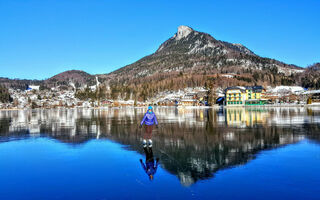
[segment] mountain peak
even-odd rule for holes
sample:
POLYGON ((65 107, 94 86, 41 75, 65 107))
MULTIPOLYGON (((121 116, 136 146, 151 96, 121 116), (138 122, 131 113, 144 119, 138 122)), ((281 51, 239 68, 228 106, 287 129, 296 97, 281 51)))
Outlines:
POLYGON ((175 36, 176 40, 180 40, 180 39, 185 37, 188 36, 192 31, 193 33, 193 29, 187 26, 182 25, 178 27, 178 30, 175 36))
MULTIPOLYGON (((177 32, 171 37, 160 45, 156 52, 139 60, 136 62, 119 69, 109 74, 108 80, 112 80, 113 76, 118 78, 110 84, 142 84, 140 80, 157 79, 159 84, 165 84, 163 77, 167 77, 169 81, 174 76, 178 82, 183 79, 183 74, 193 74, 199 76, 203 74, 232 73, 244 74, 250 78, 244 80, 236 79, 235 81, 240 84, 250 84, 254 83, 261 84, 277 84, 283 74, 288 76, 294 73, 299 73, 303 71, 301 68, 289 65, 273 59, 265 58, 259 56, 243 45, 235 43, 231 43, 219 40, 206 33, 195 30, 187 26, 179 26, 177 32), (253 72, 260 73, 263 80, 251 77, 253 72), (264 76, 265 72, 271 74, 270 76, 264 76)), ((221 81, 220 86, 225 85, 221 81)))

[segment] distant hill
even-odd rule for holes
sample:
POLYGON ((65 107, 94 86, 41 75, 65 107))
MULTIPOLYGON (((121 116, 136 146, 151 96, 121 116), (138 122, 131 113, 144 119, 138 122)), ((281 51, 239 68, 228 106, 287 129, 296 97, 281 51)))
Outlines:
POLYGON ((47 87, 52 87, 62 85, 67 85, 74 84, 74 86, 78 88, 78 87, 86 85, 94 85, 95 83, 95 76, 93 75, 91 75, 83 71, 79 70, 70 70, 58 74, 48 79, 44 80, 43 84, 47 87))
MULTIPOLYGON (((81 87, 95 85, 96 83, 95 75, 92 75, 80 70, 70 70, 58 74, 48 79, 44 80, 34 80, 20 79, 16 79, 0 78, 0 86, 7 88, 19 89, 24 90, 26 89, 28 85, 40 85, 42 89, 43 88, 49 88, 59 86, 74 86, 78 88, 81 87)), ((102 77, 98 79, 102 82, 105 79, 102 77)))

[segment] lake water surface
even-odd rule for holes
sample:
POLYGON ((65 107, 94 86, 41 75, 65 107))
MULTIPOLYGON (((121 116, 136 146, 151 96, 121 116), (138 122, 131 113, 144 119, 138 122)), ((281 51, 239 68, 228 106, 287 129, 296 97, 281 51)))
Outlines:
POLYGON ((320 199, 320 108, 239 108, 217 109, 206 108, 200 109, 190 108, 160 107, 155 109, 160 125, 158 129, 154 129, 151 136, 145 135, 145 128, 139 129, 138 125, 146 110, 142 108, 100 109, 65 109, 10 111, 0 111, 0 199, 113 199, 268 199, 320 199), (143 137, 152 137, 153 144, 143 149, 142 141, 143 137), (143 167, 148 165, 151 161, 154 175, 150 177, 143 167))

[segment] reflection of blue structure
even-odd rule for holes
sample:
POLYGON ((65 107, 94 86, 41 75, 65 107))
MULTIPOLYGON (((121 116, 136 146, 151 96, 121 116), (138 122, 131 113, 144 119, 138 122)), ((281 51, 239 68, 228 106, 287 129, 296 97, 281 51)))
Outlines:
POLYGON ((200 101, 199 103, 203 105, 208 106, 208 104, 209 106, 208 101, 200 101))
POLYGON ((224 116, 224 111, 223 107, 220 107, 218 111, 217 110, 217 115, 220 116, 224 116))
POLYGON ((216 100, 216 104, 223 105, 225 97, 224 99, 224 97, 220 97, 216 100))

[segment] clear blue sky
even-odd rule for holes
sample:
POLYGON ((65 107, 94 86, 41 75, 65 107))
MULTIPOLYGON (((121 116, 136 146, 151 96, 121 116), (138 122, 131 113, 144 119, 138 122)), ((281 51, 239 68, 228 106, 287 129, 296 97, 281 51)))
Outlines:
POLYGON ((295 64, 303 67, 320 61, 320 0, 314 0, 265 0, 187 1, 158 1, 82 0, 0 0, 0 77, 38 79, 44 79, 66 70, 75 69, 83 70, 92 74, 101 73, 107 73, 131 63, 155 51, 159 45, 175 33, 179 25, 187 25, 198 31, 207 32, 217 39, 235 43, 241 43, 261 56, 273 58, 291 64, 295 64))

